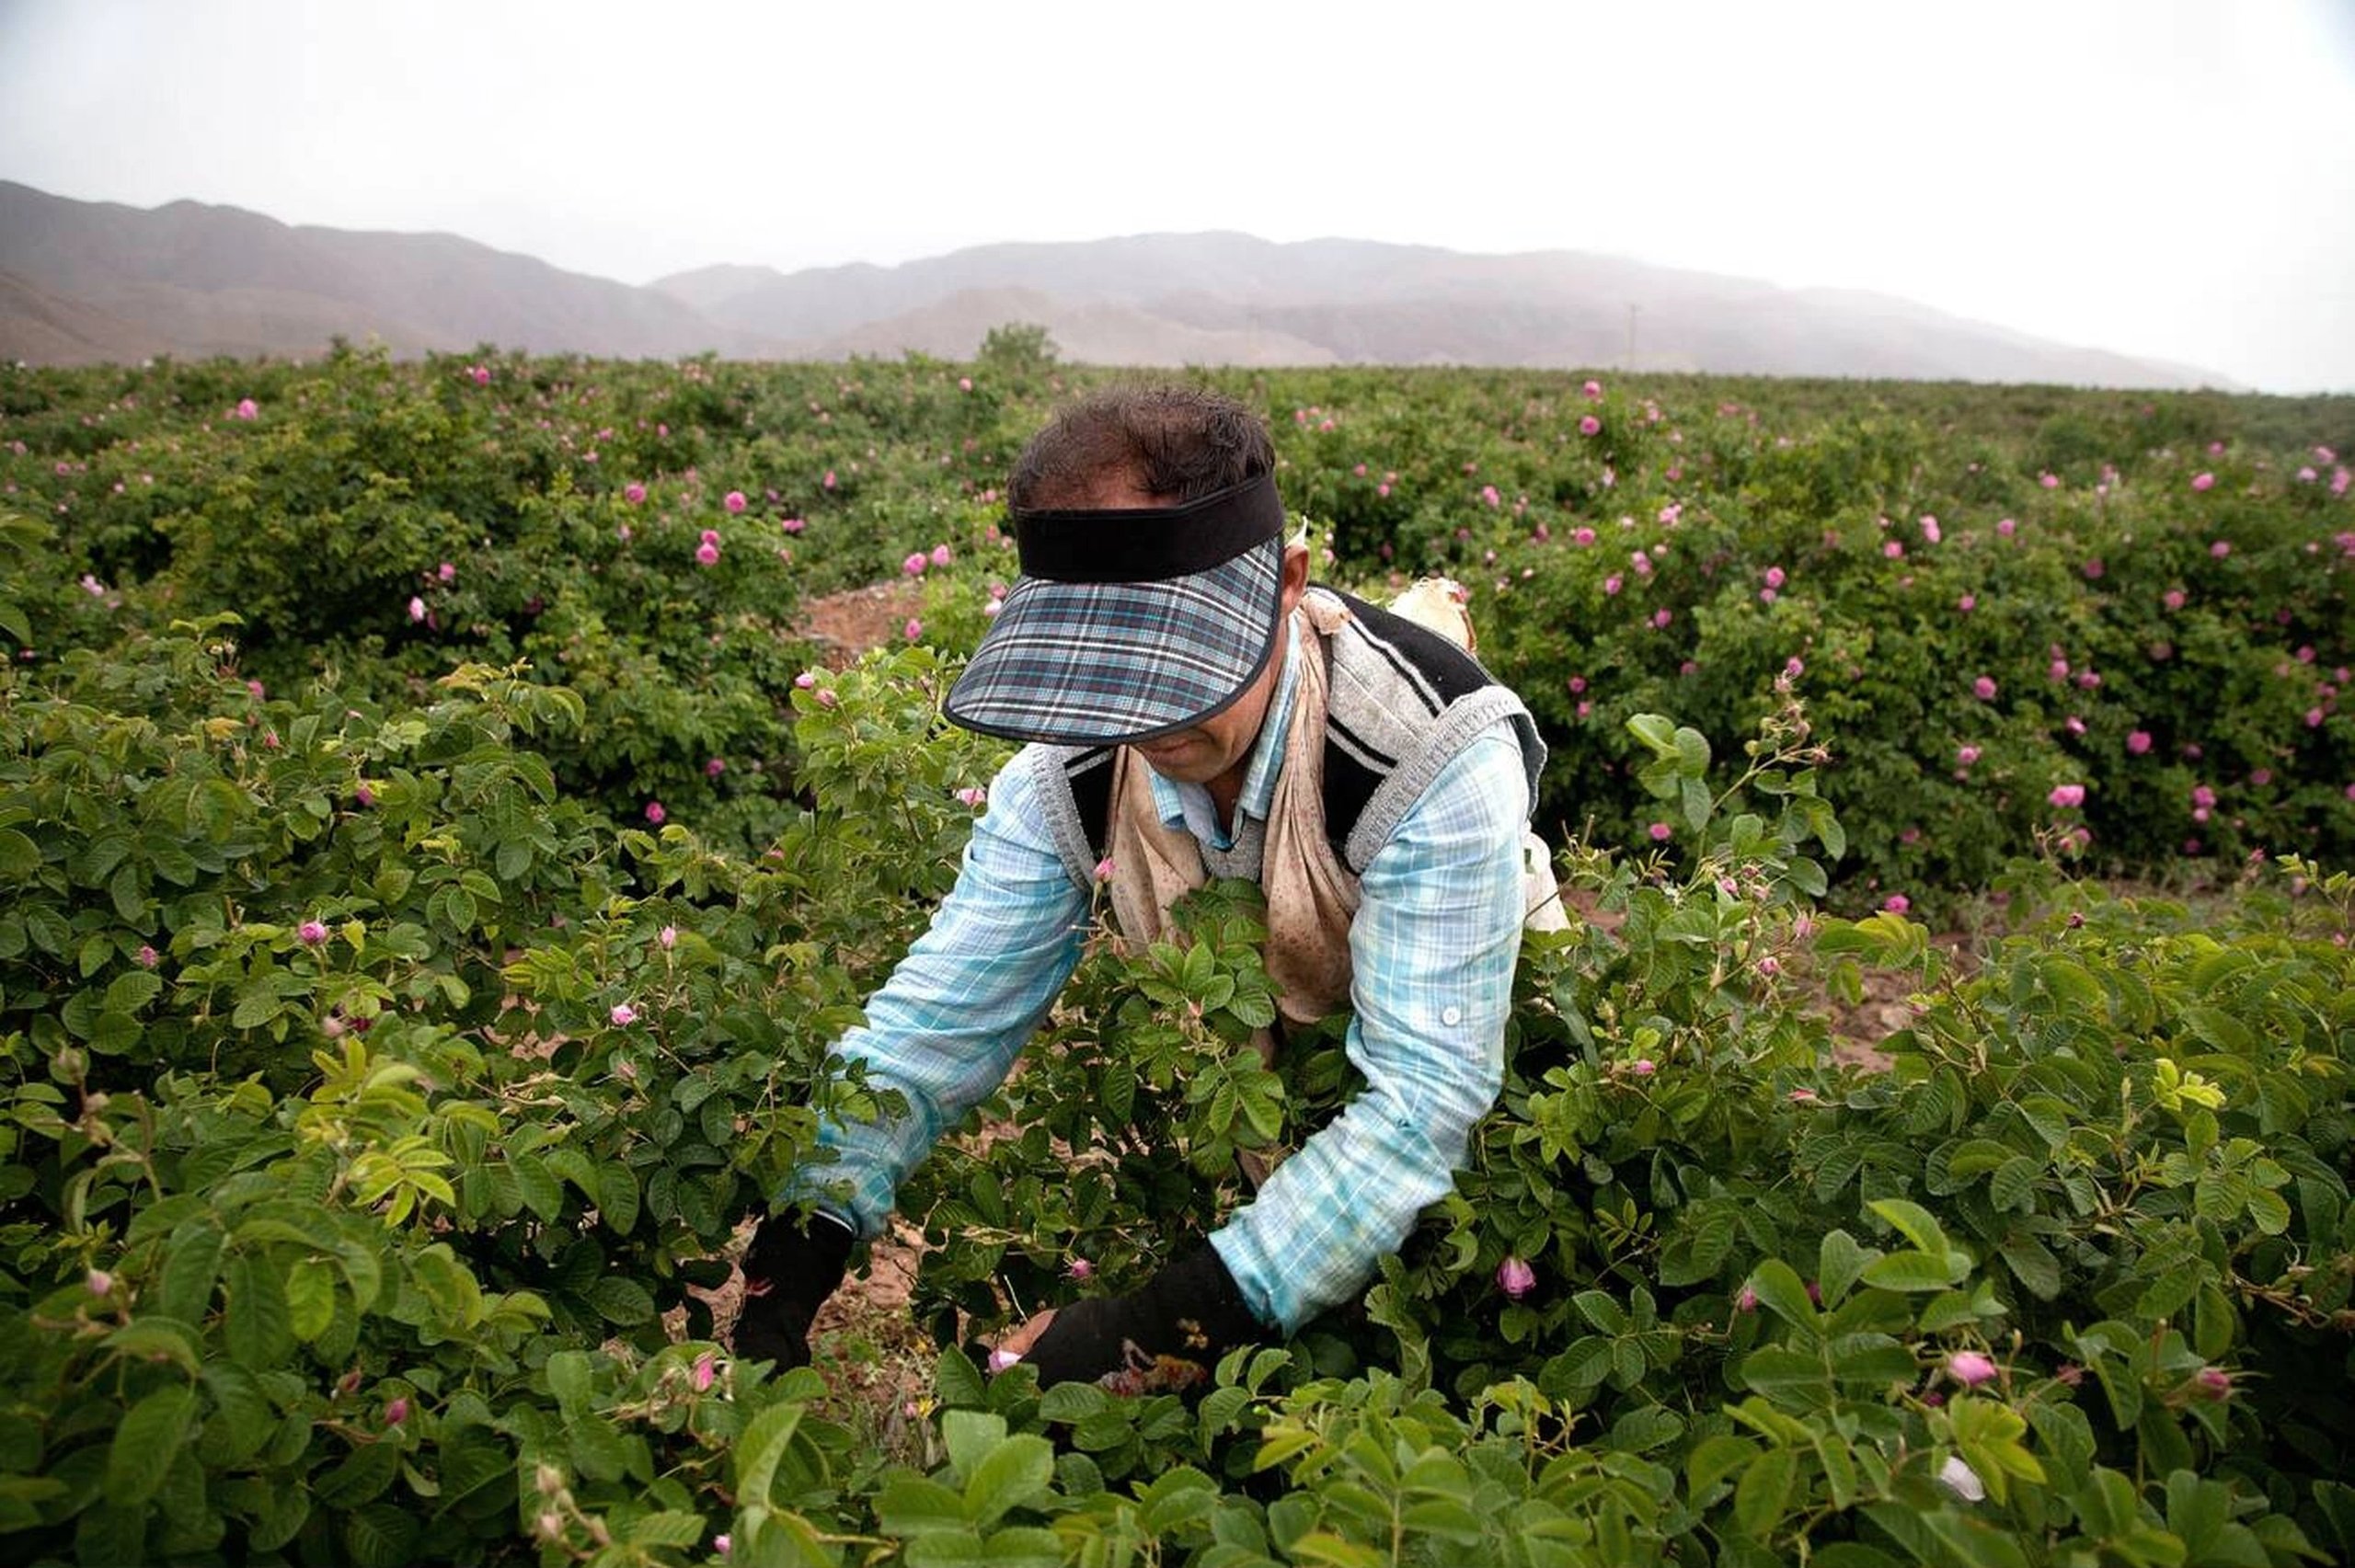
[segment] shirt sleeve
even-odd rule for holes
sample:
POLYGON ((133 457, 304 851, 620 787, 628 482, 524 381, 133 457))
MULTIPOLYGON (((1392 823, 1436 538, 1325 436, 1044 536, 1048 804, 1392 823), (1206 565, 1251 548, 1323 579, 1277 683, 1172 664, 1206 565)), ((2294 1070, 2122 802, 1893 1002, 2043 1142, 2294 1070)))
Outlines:
POLYGON ((1501 1090, 1503 1040, 1524 914, 1520 849, 1530 804, 1521 751, 1509 726, 1499 723, 1451 760, 1365 869, 1350 939, 1354 1011, 1344 1047, 1365 1086, 1340 1116, 1309 1139, 1211 1239, 1254 1312, 1289 1333, 1364 1288, 1383 1256, 1396 1252, 1425 1207, 1448 1193, 1475 1125, 1501 1090))
POLYGON ((965 852, 958 877, 925 932, 867 1004, 867 1024, 845 1034, 831 1053, 835 1059, 864 1063, 869 1086, 903 1094, 906 1112, 897 1118, 821 1124, 819 1144, 837 1156, 833 1162, 808 1167, 795 1185, 799 1191, 846 1190, 847 1202, 823 1199, 820 1206, 868 1239, 880 1232, 892 1208, 897 1187, 943 1132, 999 1084, 1077 964, 1090 920, 1088 895, 1072 880, 1052 845, 1034 774, 1038 754, 1026 749, 999 771, 965 852))

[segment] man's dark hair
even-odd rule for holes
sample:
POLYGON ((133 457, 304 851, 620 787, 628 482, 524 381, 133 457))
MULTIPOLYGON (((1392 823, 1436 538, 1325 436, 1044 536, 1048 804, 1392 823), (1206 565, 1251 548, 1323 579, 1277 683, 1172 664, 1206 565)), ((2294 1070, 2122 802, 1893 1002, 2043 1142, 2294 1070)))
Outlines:
POLYGON ((1027 444, 1011 471, 1008 501, 1017 511, 1077 507, 1101 476, 1113 473, 1128 474, 1156 501, 1180 505, 1273 470, 1275 454, 1267 423, 1248 407, 1217 393, 1185 386, 1126 387, 1100 391, 1065 407, 1027 444))

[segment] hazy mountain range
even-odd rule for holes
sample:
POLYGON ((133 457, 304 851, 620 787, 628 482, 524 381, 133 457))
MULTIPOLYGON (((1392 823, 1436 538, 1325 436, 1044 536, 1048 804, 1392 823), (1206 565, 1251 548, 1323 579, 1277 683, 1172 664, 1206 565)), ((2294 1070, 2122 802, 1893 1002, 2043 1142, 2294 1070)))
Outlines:
POLYGON ((154 210, 73 200, 0 180, 0 357, 52 364, 215 355, 307 355, 338 335, 408 355, 486 345, 631 359, 715 352, 729 358, 808 360, 920 352, 969 360, 990 327, 1017 321, 1045 326, 1065 361, 1110 364, 1476 364, 2168 387, 2232 384, 2211 372, 2045 340, 1882 294, 1779 286, 1571 251, 1496 256, 1339 239, 1279 245, 1238 234, 1152 235, 1083 243, 994 245, 888 268, 861 264, 784 273, 764 266, 717 265, 633 288, 453 236, 293 226, 239 209, 179 200, 154 210))

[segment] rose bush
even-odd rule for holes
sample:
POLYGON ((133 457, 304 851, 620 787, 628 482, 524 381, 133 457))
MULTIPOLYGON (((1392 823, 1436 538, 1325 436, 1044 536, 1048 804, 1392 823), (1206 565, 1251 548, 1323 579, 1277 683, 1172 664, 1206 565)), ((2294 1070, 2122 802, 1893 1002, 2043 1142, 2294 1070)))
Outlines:
POLYGON ((1272 1012, 1249 889, 1206 888, 1174 940, 1132 955, 1097 944, 1024 1068, 902 1194, 929 1242, 913 1305, 941 1351, 935 1387, 887 1418, 723 1351, 711 1310, 741 1224, 810 1152, 817 1116, 877 1104, 822 1058, 943 892, 1001 748, 940 726, 938 698, 1012 567, 993 493, 1014 446, 1071 373, 1051 365, 615 366, 478 354, 411 366, 346 351, 321 364, 0 372, 0 1542, 23 1561, 1127 1562, 2294 1562, 2355 1555, 2345 1385, 2354 1270, 2347 796, 2345 402, 1575 378, 1530 373, 1297 372, 1242 383, 1274 413, 1291 489, 1346 581, 1439 567, 1470 588, 1485 655, 1527 692, 1557 746, 1546 824, 1584 919, 1526 944, 1503 1094, 1456 1186, 1359 1301, 1285 1344, 1236 1353, 1196 1403, 983 1375, 990 1334, 1042 1304, 1132 1285, 1219 1217, 1352 1092, 1340 1019, 1296 1035, 1271 1066, 1241 1047, 1272 1012), (804 596, 890 578, 914 585, 918 633, 847 669, 795 631, 804 596), (1919 991, 1878 1067, 1839 1066, 1819 1000, 1855 995, 1867 965, 1919 991), (1989 889, 2008 898, 2010 932, 1962 968, 1895 908, 1989 889), (2074 879, 2089 866, 2170 873, 2191 836, 2222 876, 2189 901, 2111 898, 2074 879))

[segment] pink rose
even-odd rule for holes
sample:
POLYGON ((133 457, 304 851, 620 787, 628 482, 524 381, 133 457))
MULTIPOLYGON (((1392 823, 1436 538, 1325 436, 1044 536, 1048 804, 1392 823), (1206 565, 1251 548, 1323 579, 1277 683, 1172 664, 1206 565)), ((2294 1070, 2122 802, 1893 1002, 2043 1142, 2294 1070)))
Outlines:
POLYGON ((1517 1300, 1535 1288, 1536 1279, 1534 1270, 1529 1264, 1516 1256, 1508 1255, 1499 1265, 1496 1276, 1499 1286, 1507 1297, 1517 1300))
POLYGON ((1966 1387, 1976 1387, 1996 1378, 1998 1371, 1996 1364, 1987 1356, 1977 1351, 1964 1350, 1950 1354, 1947 1362, 1947 1371, 1966 1387))
POLYGON ((727 511, 732 514, 741 513, 745 509, 748 503, 743 492, 731 490, 724 497, 722 504, 727 511))

